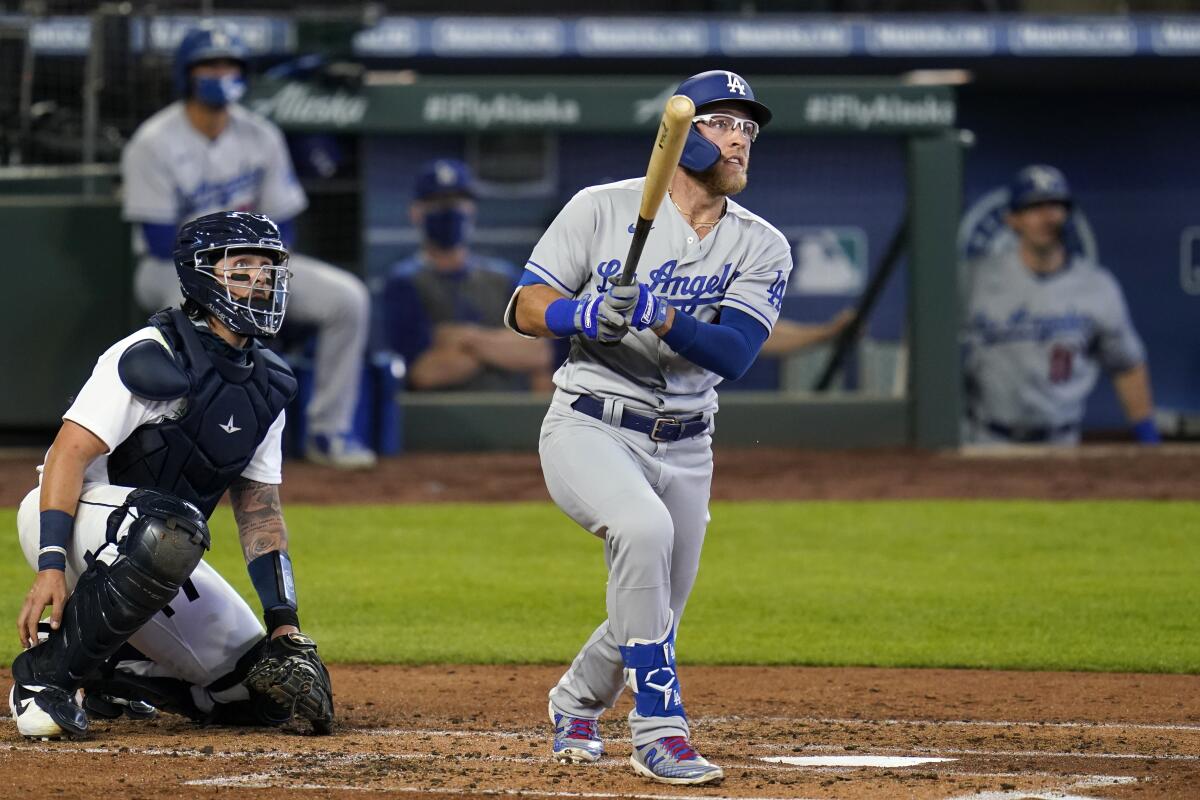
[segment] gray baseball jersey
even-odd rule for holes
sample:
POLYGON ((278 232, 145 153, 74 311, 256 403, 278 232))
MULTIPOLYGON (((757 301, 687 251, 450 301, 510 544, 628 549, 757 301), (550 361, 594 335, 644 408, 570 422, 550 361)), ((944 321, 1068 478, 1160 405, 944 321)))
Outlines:
POLYGON ((1102 370, 1112 373, 1126 370, 1144 362, 1145 351, 1132 323, 1120 287, 1109 272, 1081 256, 1072 257, 1066 267, 1047 276, 1039 276, 1025 266, 1016 247, 989 256, 976 265, 969 298, 965 336, 965 371, 968 382, 969 413, 974 420, 1017 428, 1059 427, 1079 424, 1083 418, 1085 401, 1102 370))
POLYGON ((124 217, 131 221, 175 225, 202 215, 224 210, 247 211, 264 214, 278 221, 291 220, 307 207, 307 198, 296 178, 283 136, 273 123, 238 105, 229 106, 230 122, 214 141, 203 135, 187 120, 184 103, 179 100, 156 113, 139 127, 122 154, 123 196, 124 217))
MULTIPOLYGON (((554 375, 558 390, 542 426, 539 451, 548 490, 558 506, 579 525, 603 538, 609 571, 606 596, 607 615, 549 695, 553 712, 592 719, 613 706, 623 687, 623 659, 619 648, 634 640, 659 641, 680 620, 698 570, 707 523, 712 470, 711 431, 675 442, 659 441, 620 426, 625 413, 710 416, 718 408, 715 387, 721 378, 675 353, 651 331, 629 332, 618 346, 606 347, 576 335, 568 360, 554 375), (603 420, 577 412, 571 404, 582 393, 604 399, 603 420)), ((770 330, 777 319, 791 268, 790 248, 785 238, 765 221, 731 201, 717 226, 702 240, 667 198, 659 208, 637 271, 637 278, 677 309, 704 322, 715 322, 724 307, 743 311, 770 330)), ((536 246, 526 268, 566 295, 577 298, 605 292, 620 273, 638 215, 644 178, 583 189, 566 205, 536 246)), ((682 715, 642 717, 635 708, 629 718, 635 746, 666 736, 689 734, 688 720, 682 715)), ((511 328, 514 302, 505 316, 511 328)))
MULTIPOLYGON (((700 239, 669 198, 663 199, 637 268, 637 279, 680 311, 704 322, 714 322, 723 306, 747 313, 770 330, 778 317, 792 264, 790 247, 785 237, 767 222, 729 199, 727 212, 710 234, 700 239)), ((619 347, 607 347, 581 337, 573 338, 570 356, 554 377, 556 385, 567 392, 619 398, 636 407, 680 415, 717 410, 716 386, 722 378, 676 354, 651 331, 630 332, 619 347)), ((576 298, 603 293, 620 273, 638 215, 644 177, 584 189, 569 201, 535 247, 526 268, 563 293, 576 298)))

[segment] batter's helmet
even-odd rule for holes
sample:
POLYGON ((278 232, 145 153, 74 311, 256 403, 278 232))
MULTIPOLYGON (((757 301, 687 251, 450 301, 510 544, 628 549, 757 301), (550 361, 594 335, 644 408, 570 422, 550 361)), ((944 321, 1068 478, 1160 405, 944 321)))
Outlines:
MULTIPOLYGON (((753 120, 763 127, 772 119, 772 113, 765 105, 757 101, 749 83, 735 73, 721 70, 712 70, 695 75, 682 82, 675 92, 693 100, 698 114, 707 105, 733 102, 743 106, 753 120)), ((720 149, 698 132, 693 124, 688 135, 680 162, 684 167, 697 171, 706 170, 720 159, 720 149)))
POLYGON ((1044 203, 1060 203, 1069 207, 1073 204, 1071 193, 1066 179, 1062 172, 1054 167, 1046 165, 1030 165, 1020 170, 1010 183, 1009 207, 1010 211, 1018 211, 1033 205, 1044 203))
POLYGON ((208 19, 185 34, 178 45, 173 65, 173 78, 175 91, 179 97, 187 97, 190 93, 190 85, 189 74, 192 67, 202 62, 220 59, 226 59, 238 62, 245 74, 249 52, 242 39, 233 32, 208 19))
POLYGON ((215 316, 233 332, 245 336, 273 337, 282 325, 287 303, 289 276, 287 268, 288 252, 281 240, 277 226, 266 216, 240 212, 223 211, 203 216, 185 224, 178 232, 174 260, 183 295, 215 316), (263 299, 234 297, 225 282, 219 280, 213 269, 220 260, 239 253, 250 253, 268 256, 273 263, 260 269, 267 272, 267 297, 263 299))

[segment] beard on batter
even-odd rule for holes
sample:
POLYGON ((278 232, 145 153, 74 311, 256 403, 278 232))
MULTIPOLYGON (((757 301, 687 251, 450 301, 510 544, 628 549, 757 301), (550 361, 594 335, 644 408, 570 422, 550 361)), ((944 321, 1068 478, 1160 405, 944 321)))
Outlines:
POLYGON ((746 187, 748 180, 747 170, 726 172, 723 168, 723 162, 719 161, 704 171, 696 171, 684 167, 685 171, 694 178, 713 195, 733 196, 741 192, 746 187))

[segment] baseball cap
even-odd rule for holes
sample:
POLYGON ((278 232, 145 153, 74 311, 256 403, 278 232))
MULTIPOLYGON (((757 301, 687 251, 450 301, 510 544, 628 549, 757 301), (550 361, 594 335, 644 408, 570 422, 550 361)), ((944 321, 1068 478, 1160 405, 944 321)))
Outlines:
POLYGON ((1043 164, 1034 164, 1021 169, 1013 179, 1009 188, 1009 206, 1011 211, 1018 211, 1033 205, 1044 203, 1061 203, 1071 207, 1073 200, 1069 186, 1063 173, 1055 167, 1043 164))
POLYGON ((461 160, 447 158, 434 160, 426 164, 417 176, 415 187, 416 200, 423 200, 438 194, 462 194, 474 198, 477 194, 474 179, 468 166, 461 160))

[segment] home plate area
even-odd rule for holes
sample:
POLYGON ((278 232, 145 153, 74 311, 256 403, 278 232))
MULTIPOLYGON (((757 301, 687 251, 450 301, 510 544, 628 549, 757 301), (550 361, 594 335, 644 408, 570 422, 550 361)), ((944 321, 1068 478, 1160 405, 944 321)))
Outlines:
POLYGON ((263 798, 383 795, 521 795, 550 798, 908 798, 996 800, 1151 797, 1191 798, 1200 782, 1200 679, 1184 676, 810 668, 695 667, 683 672, 697 750, 726 770, 725 782, 711 787, 666 786, 635 776, 628 764, 627 700, 600 724, 609 754, 595 765, 564 766, 549 759, 545 696, 560 668, 507 666, 416 667, 338 666, 332 670, 340 717, 334 736, 317 737, 300 730, 269 731, 195 726, 169 714, 150 721, 95 721, 89 740, 28 742, 9 723, 0 742, 0 776, 6 797, 98 796, 116 789, 123 798, 163 798, 222 796, 263 798))

